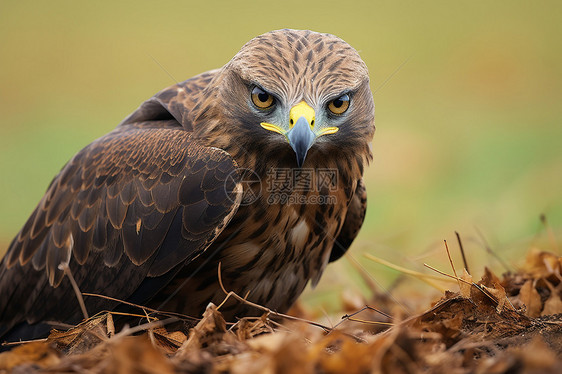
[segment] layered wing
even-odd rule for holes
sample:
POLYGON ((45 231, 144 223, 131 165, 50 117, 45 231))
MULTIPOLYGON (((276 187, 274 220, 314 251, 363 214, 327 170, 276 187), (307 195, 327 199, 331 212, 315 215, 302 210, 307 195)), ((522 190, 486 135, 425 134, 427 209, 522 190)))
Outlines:
MULTIPOLYGON (((54 179, 41 201, 10 246, 0 266, 0 336, 25 318, 29 324, 45 320, 71 321, 80 319, 78 305, 70 285, 59 265, 68 263, 81 291, 99 293, 120 299, 128 299, 140 289, 143 293, 140 299, 148 299, 168 282, 173 274, 186 262, 198 256, 220 233, 239 207, 240 186, 235 161, 221 149, 200 146, 175 120, 160 120, 120 127, 86 147, 73 158, 54 179), (156 280, 146 287, 146 279, 156 280)), ((86 298, 87 307, 93 312, 115 306, 102 299, 86 298)))
POLYGON ((337 260, 344 255, 359 232, 365 218, 367 203, 367 195, 365 186, 363 180, 360 179, 353 197, 348 208, 345 220, 339 235, 337 237, 331 252, 329 261, 332 262, 337 260))

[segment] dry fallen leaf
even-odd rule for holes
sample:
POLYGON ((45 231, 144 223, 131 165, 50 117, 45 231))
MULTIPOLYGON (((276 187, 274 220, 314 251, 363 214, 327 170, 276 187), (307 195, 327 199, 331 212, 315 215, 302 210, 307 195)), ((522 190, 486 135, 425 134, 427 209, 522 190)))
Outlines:
POLYGON ((536 317, 540 316, 542 305, 541 298, 534 286, 535 281, 531 280, 527 280, 521 288, 520 293, 520 298, 522 302, 526 305, 526 310, 525 314, 529 317, 536 317))
POLYGON ((529 251, 522 269, 535 279, 543 278, 547 278, 554 274, 560 276, 562 268, 562 257, 553 253, 542 251, 536 248, 529 251))
POLYGON ((4 369, 9 371, 20 365, 35 365, 41 368, 45 368, 57 364, 60 360, 60 353, 49 344, 45 342, 33 342, 18 346, 7 352, 0 353, 0 374, 4 369))
POLYGON ((463 274, 460 278, 465 282, 460 282, 460 295, 466 298, 470 298, 471 290, 473 281, 472 276, 468 273, 466 269, 463 268, 463 274))
POLYGON ((560 288, 562 287, 562 283, 559 283, 557 287, 554 287, 551 283, 544 279, 545 284, 546 284, 550 291, 550 295, 544 304, 544 307, 541 313, 541 316, 552 315, 562 313, 562 304, 560 288))

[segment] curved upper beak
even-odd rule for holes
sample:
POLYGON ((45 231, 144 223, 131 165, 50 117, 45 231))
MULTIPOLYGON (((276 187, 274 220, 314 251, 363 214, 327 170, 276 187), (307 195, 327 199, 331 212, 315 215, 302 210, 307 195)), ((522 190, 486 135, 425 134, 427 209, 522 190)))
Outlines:
POLYGON ((290 122, 288 131, 283 130, 280 126, 268 123, 261 123, 261 126, 267 130, 276 132, 285 136, 296 155, 298 168, 303 166, 307 153, 313 144, 316 138, 322 135, 332 134, 338 131, 338 127, 331 127, 325 128, 319 131, 315 131, 315 112, 313 108, 308 105, 305 101, 301 101, 292 108, 290 112, 290 122))
POLYGON ((306 157, 308 151, 312 145, 316 137, 316 136, 312 130, 310 124, 304 116, 299 117, 296 122, 296 123, 287 134, 287 138, 291 146, 296 154, 298 167, 302 166, 306 157))

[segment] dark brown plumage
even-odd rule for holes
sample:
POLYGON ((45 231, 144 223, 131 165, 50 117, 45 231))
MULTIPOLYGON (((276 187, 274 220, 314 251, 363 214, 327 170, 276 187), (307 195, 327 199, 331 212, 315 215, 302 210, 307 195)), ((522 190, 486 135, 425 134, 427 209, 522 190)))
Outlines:
MULTIPOLYGON (((335 36, 307 31, 281 30, 254 37, 224 68, 207 72, 159 92, 128 117, 115 130, 90 144, 76 155, 54 179, 34 212, 11 244, 0 266, 0 339, 30 338, 46 334, 50 320, 76 324, 82 316, 70 283, 58 265, 68 263, 81 291, 99 294, 198 317, 210 300, 218 304, 225 297, 218 285, 217 268, 220 261, 225 287, 277 311, 287 311, 310 279, 315 285, 328 262, 341 258, 357 234, 365 216, 366 194, 362 180, 363 168, 372 157, 369 147, 374 131, 374 109, 366 67, 355 50, 335 36), (242 169, 252 170, 262 183, 245 184, 242 169), (279 183, 288 182, 280 176, 290 174, 289 189, 277 190, 279 183), (254 192, 257 200, 247 203, 248 192, 254 192)), ((88 296, 84 299, 90 313, 117 308, 117 303, 88 296)), ((257 312, 233 302, 220 309, 229 319, 257 312)))

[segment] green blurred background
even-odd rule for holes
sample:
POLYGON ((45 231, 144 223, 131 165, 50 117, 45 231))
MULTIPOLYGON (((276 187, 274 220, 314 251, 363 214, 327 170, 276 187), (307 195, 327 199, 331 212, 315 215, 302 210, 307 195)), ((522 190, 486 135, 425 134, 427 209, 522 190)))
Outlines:
MULTIPOLYGON (((270 1, 264 2, 204 1, 138 1, 130 2, 96 1, 1 1, 0 6, 0 249, 1 254, 41 197, 52 177, 75 152, 110 130, 143 101, 161 89, 206 70, 222 66, 252 37, 276 28, 309 29, 336 34, 357 48, 370 69, 375 101, 377 130, 373 146, 375 158, 366 175, 369 198, 368 217, 351 253, 383 287, 388 287, 398 274, 366 260, 360 253, 367 252, 411 268, 422 269, 424 261, 448 270, 442 239, 448 239, 460 268, 454 230, 461 232, 474 274, 479 274, 483 263, 502 270, 495 259, 485 252, 482 237, 507 263, 516 263, 529 247, 545 240, 546 233, 538 218, 544 213, 559 238, 562 225, 562 4, 558 1, 525 2, 513 1, 444 1, 422 2, 390 1, 270 1)), ((360 289, 361 284, 348 259, 333 265, 321 283, 320 290, 307 296, 311 302, 348 287, 360 289)))

